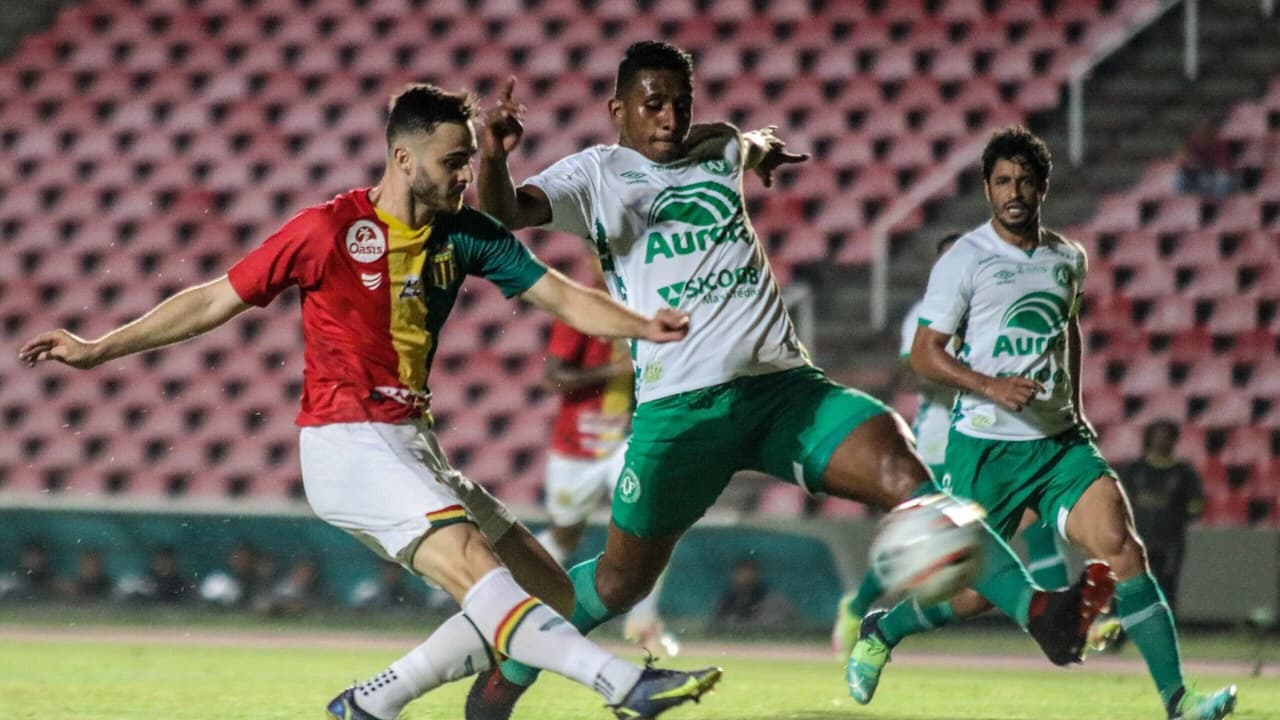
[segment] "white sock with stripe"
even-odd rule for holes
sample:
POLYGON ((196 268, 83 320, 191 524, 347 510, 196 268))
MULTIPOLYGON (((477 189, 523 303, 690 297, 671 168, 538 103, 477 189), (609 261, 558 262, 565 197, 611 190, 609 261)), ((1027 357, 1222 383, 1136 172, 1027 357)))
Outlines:
POLYGON ((481 633, 464 614, 458 613, 446 620, 421 644, 377 675, 356 686, 356 704, 363 710, 383 720, 394 720, 408 703, 440 685, 483 671, 492 666, 491 653, 481 633))
POLYGON ((506 568, 497 568, 484 576, 469 590, 462 602, 463 609, 499 653, 531 666, 555 672, 594 689, 610 703, 619 703, 640 677, 641 668, 613 656, 583 636, 559 615, 523 591, 506 568))

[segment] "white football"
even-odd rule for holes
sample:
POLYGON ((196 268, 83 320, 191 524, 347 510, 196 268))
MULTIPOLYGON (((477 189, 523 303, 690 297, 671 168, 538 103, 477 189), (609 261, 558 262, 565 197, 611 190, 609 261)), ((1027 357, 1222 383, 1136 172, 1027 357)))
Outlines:
POLYGON ((942 494, 932 494, 909 500, 892 509, 882 520, 870 549, 870 567, 879 577, 886 592, 913 597, 923 605, 932 604, 946 600, 975 581, 982 567, 985 531, 981 525, 986 513, 979 504, 942 494))

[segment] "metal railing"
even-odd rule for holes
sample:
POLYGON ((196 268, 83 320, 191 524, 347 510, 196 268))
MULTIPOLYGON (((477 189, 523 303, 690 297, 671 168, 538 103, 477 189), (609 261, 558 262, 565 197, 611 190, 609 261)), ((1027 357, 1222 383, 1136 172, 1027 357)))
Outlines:
POLYGON ((1068 155, 1072 166, 1078 166, 1083 162, 1086 142, 1084 126, 1084 86, 1095 68, 1134 39, 1140 33, 1163 16, 1170 9, 1180 4, 1184 5, 1184 72, 1189 80, 1197 78, 1199 67, 1199 0, 1163 0, 1154 10, 1128 27, 1120 29, 1103 39, 1098 48, 1087 57, 1081 59, 1074 64, 1068 73, 1068 155))

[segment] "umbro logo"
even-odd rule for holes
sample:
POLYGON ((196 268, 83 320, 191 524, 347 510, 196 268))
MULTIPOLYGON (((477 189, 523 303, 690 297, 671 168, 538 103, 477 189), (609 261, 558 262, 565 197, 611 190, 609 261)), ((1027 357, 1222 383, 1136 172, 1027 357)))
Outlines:
POLYGON ((626 184, 637 184, 645 182, 648 178, 646 174, 642 172, 632 170, 620 173, 620 176, 626 180, 626 184))

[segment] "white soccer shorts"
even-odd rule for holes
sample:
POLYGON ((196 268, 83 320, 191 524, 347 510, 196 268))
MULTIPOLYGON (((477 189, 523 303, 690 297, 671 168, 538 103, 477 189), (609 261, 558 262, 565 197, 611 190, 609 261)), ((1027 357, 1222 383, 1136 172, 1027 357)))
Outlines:
POLYGON ((451 467, 434 433, 425 423, 409 422, 402 424, 372 423, 343 423, 301 428, 300 439, 300 460, 306 497, 317 517, 353 535, 380 556, 410 569, 414 551, 429 529, 472 520, 492 543, 497 541, 516 521, 510 511, 487 491, 451 467))
POLYGON ((606 491, 611 494, 625 463, 626 444, 622 443, 609 454, 599 458, 584 458, 565 455, 550 450, 547 454, 545 485, 546 507, 553 525, 561 527, 573 526, 585 521, 599 503, 601 497, 606 491))

